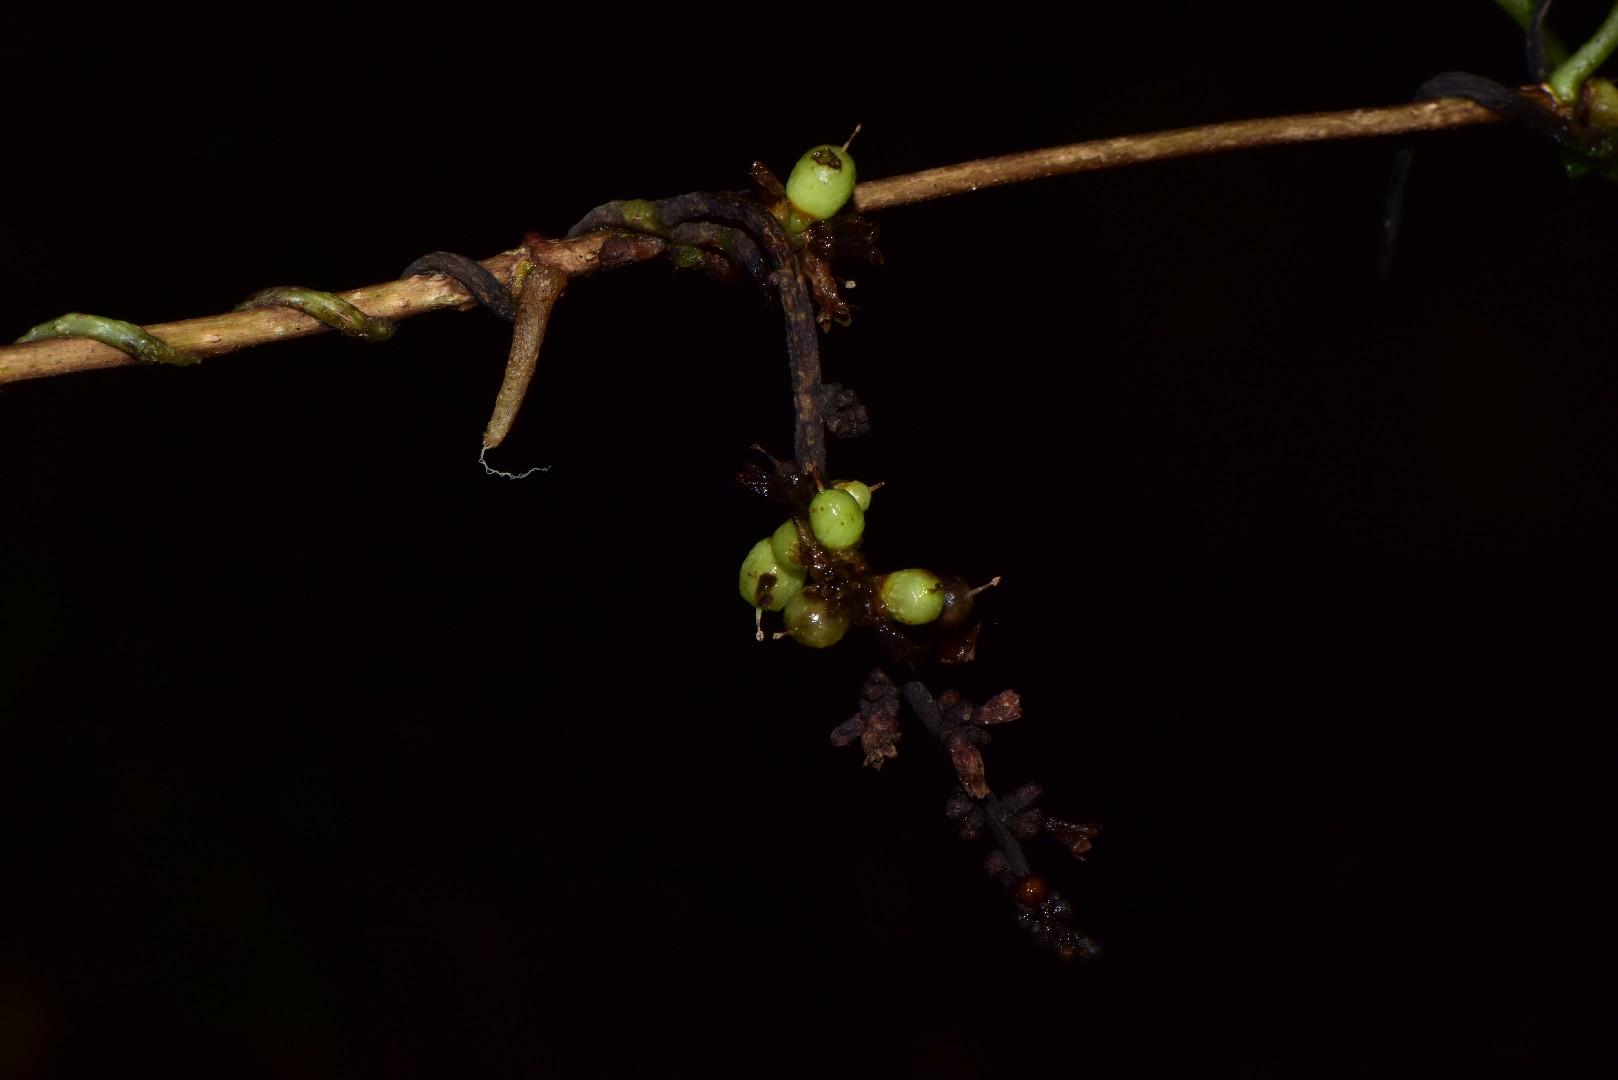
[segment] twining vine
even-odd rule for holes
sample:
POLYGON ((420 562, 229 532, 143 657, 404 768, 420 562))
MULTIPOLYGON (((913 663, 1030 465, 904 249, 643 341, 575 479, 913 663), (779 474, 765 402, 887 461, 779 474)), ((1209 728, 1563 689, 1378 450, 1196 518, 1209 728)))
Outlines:
MULTIPOLYGON (((1100 954, 1097 942, 1071 925, 1073 906, 1034 869, 1023 844, 1045 835, 1082 860, 1100 828, 1051 816, 1037 806, 1044 790, 1033 782, 1000 796, 987 783, 982 751, 993 728, 1022 716, 1021 697, 1009 689, 980 704, 927 687, 922 668, 968 662, 976 656, 978 627, 970 620, 975 598, 999 579, 975 586, 955 576, 916 568, 878 571, 859 550, 874 488, 830 472, 826 436, 853 437, 870 431, 870 420, 852 389, 822 380, 818 337, 853 316, 833 264, 854 260, 881 263, 877 226, 869 215, 882 209, 1050 176, 1183 156, 1297 142, 1405 134, 1509 120, 1528 126, 1553 140, 1570 174, 1618 178, 1618 87, 1592 73, 1618 45, 1618 6, 1584 46, 1570 53, 1545 26, 1551 0, 1495 0, 1524 28, 1526 64, 1537 85, 1513 88, 1470 73, 1445 73, 1422 85, 1411 105, 1236 122, 1057 147, 857 184, 848 144, 816 146, 800 160, 785 184, 755 161, 749 189, 608 202, 589 212, 559 240, 529 233, 519 247, 481 261, 441 251, 407 266, 400 280, 338 294, 286 286, 259 291, 225 315, 146 327, 76 312, 38 325, 0 353, 0 383, 128 364, 186 364, 247 347, 334 329, 349 336, 385 342, 402 319, 446 307, 482 306, 514 326, 506 373, 482 441, 484 453, 502 444, 532 381, 551 312, 572 279, 661 258, 729 282, 751 282, 776 300, 782 310, 795 418, 792 459, 778 461, 758 446, 737 477, 741 486, 784 507, 785 521, 747 553, 739 574, 740 597, 755 609, 758 637, 791 638, 811 648, 829 647, 857 628, 875 633, 887 659, 865 679, 855 713, 830 732, 834 746, 858 745, 865 764, 877 769, 898 755, 901 714, 907 711, 947 754, 957 781, 944 806, 964 840, 990 839, 986 870, 1008 890, 1018 924, 1059 958, 1085 960, 1100 954), (765 634, 765 613, 780 613, 784 629, 765 634)), ((1394 240, 1410 151, 1397 154, 1384 218, 1385 258, 1394 240)))
MULTIPOLYGON (((1456 98, 1384 107, 1240 121, 1093 141, 980 160, 900 176, 859 182, 850 205, 866 213, 1042 178, 1220 152, 1306 142, 1404 135, 1501 122, 1503 118, 1472 101, 1456 98)), ((145 332, 171 346, 182 362, 193 362, 257 346, 323 333, 333 328, 311 313, 273 306, 145 326, 145 332)), ((592 233, 564 242, 531 235, 524 245, 477 261, 500 282, 510 283, 521 264, 549 267, 570 280, 663 256, 667 242, 645 234, 592 233)), ((60 336, 37 329, 21 343, 0 347, 0 385, 37 378, 153 362, 104 337, 70 332, 60 336)), ((478 302, 474 294, 456 278, 435 273, 417 275, 333 294, 369 316, 394 321, 478 302)), ((669 252, 676 262, 703 261, 700 249, 669 252)), ((1542 96, 1540 88, 1523 88, 1524 94, 1542 96)))

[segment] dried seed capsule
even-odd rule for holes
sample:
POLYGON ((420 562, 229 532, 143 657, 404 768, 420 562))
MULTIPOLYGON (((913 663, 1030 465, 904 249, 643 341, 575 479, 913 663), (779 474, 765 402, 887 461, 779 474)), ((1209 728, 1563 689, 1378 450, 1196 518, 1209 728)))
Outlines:
POLYGON ((942 603, 942 609, 938 622, 941 628, 950 629, 962 624, 970 617, 973 606, 973 590, 967 582, 958 576, 949 575, 940 579, 940 592, 942 603))
POLYGON ((845 636, 851 622, 846 611, 832 608, 825 600, 799 591, 785 604, 784 617, 787 634, 806 646, 821 648, 834 644, 845 636))

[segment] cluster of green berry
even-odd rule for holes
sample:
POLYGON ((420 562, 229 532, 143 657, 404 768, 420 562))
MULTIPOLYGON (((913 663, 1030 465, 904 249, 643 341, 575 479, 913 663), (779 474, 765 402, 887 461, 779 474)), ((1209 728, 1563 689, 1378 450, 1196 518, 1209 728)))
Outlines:
POLYGON ((756 543, 741 564, 739 593, 754 609, 761 624, 763 610, 783 612, 785 635, 817 649, 841 641, 852 625, 876 625, 887 621, 913 627, 933 623, 947 628, 959 625, 969 615, 973 592, 962 579, 942 577, 924 569, 905 569, 881 575, 872 575, 859 548, 873 489, 860 481, 844 480, 815 492, 804 513, 795 513, 766 538, 756 543))
MULTIPOLYGON (((935 625, 948 630, 968 618, 974 593, 960 578, 943 577, 923 569, 908 569, 873 576, 858 549, 873 488, 859 481, 844 480, 825 487, 817 475, 794 474, 784 490, 773 484, 764 486, 791 499, 796 512, 769 536, 755 544, 742 564, 739 580, 740 596, 755 609, 759 640, 763 639, 762 612, 782 611, 786 629, 783 634, 815 648, 830 646, 843 638, 852 626, 935 625), (813 480, 814 495, 797 494, 813 480)), ((784 227, 794 246, 815 249, 817 266, 838 249, 835 243, 823 253, 804 235, 842 212, 853 196, 857 171, 845 145, 819 144, 799 158, 784 186, 757 163, 753 173, 760 197, 784 227)), ((812 272, 822 306, 822 325, 836 317, 845 322, 849 307, 838 299, 834 283, 825 292, 812 272)), ((873 251, 874 232, 865 236, 865 247, 873 251)))

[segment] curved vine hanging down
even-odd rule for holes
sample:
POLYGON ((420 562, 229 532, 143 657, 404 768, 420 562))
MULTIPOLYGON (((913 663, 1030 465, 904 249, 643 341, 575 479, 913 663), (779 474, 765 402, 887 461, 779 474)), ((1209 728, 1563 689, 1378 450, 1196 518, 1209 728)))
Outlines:
POLYGON ((877 667, 866 680, 858 712, 831 732, 834 746, 860 742, 866 764, 878 769, 897 754, 901 700, 947 753, 960 781, 945 807, 967 841, 988 832, 995 844, 985 866, 1011 894, 1018 923, 1062 959, 1090 959, 1101 952, 1094 940, 1068 925, 1073 907, 1032 870, 1022 842, 1046 831, 1081 859, 1100 828, 1048 817, 1034 805, 1042 789, 1029 783, 1002 801, 986 782, 981 747, 989 741, 987 728, 1021 716, 1019 695, 1007 690, 979 708, 950 692, 935 698, 916 669, 927 658, 958 664, 975 658, 978 626, 968 624, 977 590, 961 579, 914 568, 875 574, 860 550, 873 489, 860 481, 826 481, 826 430, 844 438, 870 429, 864 408, 845 386, 822 383, 817 329, 851 320, 829 266, 834 259, 853 257, 879 263, 875 227, 857 212, 842 212, 847 192, 824 187, 852 187, 853 162, 844 149, 822 145, 807 153, 785 187, 758 162, 752 167, 754 193, 696 193, 657 201, 633 200, 608 203, 591 212, 567 234, 572 240, 602 229, 641 233, 700 249, 686 260, 727 280, 742 275, 778 296, 785 322, 795 406, 795 461, 753 462, 737 476, 741 486, 788 506, 789 516, 770 536, 755 543, 739 569, 739 591, 761 622, 764 611, 782 611, 786 636, 817 649, 836 644, 854 627, 874 629, 899 676, 877 667), (821 174, 808 192, 811 208, 804 208, 804 172, 821 174), (912 639, 917 630, 933 631, 929 640, 912 639))

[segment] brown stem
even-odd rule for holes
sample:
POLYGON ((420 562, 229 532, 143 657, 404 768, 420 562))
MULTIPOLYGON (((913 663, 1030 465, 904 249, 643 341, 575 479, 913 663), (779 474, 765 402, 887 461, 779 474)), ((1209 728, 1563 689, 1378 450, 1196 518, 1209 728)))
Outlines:
POLYGON ((492 414, 483 437, 483 446, 486 451, 498 447, 509 433, 533 376, 551 312, 569 280, 561 271, 549 266, 536 266, 529 270, 523 281, 517 303, 512 344, 505 374, 492 414))
MULTIPOLYGON (((329 328, 315 319, 286 307, 253 309, 143 327, 181 352, 207 358, 262 344, 325 333, 329 328)), ((140 360, 99 342, 76 338, 53 338, 20 345, 0 346, 0 384, 74 372, 143 364, 140 360)), ((394 320, 471 303, 473 299, 463 286, 448 278, 413 277, 336 294, 370 316, 394 320)), ((481 264, 503 280, 509 280, 517 264, 526 259, 570 277, 587 274, 621 260, 622 239, 606 232, 564 243, 547 244, 536 250, 513 250, 482 260, 481 264)), ((662 251, 655 239, 641 257, 650 257, 662 251)))
MULTIPOLYGON (((853 202, 862 213, 1041 178, 1203 154, 1278 145, 1394 135, 1502 122, 1500 117, 1471 101, 1444 99, 1388 107, 1238 121, 1099 140, 966 162, 911 174, 859 183, 853 202)), ((1544 94, 1539 88, 1524 88, 1526 92, 1544 94)))
MULTIPOLYGON (((1501 118, 1471 101, 1443 99, 1395 106, 1242 121, 1095 141, 987 159, 859 184, 853 200, 859 211, 874 211, 1039 178, 1187 156, 1274 145, 1412 133, 1500 122, 1501 118)), ((245 311, 144 327, 186 354, 210 357, 261 344, 325 332, 327 327, 312 318, 280 307, 245 311)), ((87 340, 62 338, 0 347, 0 384, 66 373, 141 363, 111 347, 87 340)), ((468 303, 472 298, 453 281, 415 278, 338 294, 371 316, 396 319, 468 303)), ((602 244, 621 239, 593 232, 574 241, 549 246, 536 261, 574 277, 601 267, 602 244)), ((512 251, 482 261, 487 268, 507 281, 524 252, 512 251)), ((1543 94, 1543 89, 1530 87, 1524 93, 1543 94)))

